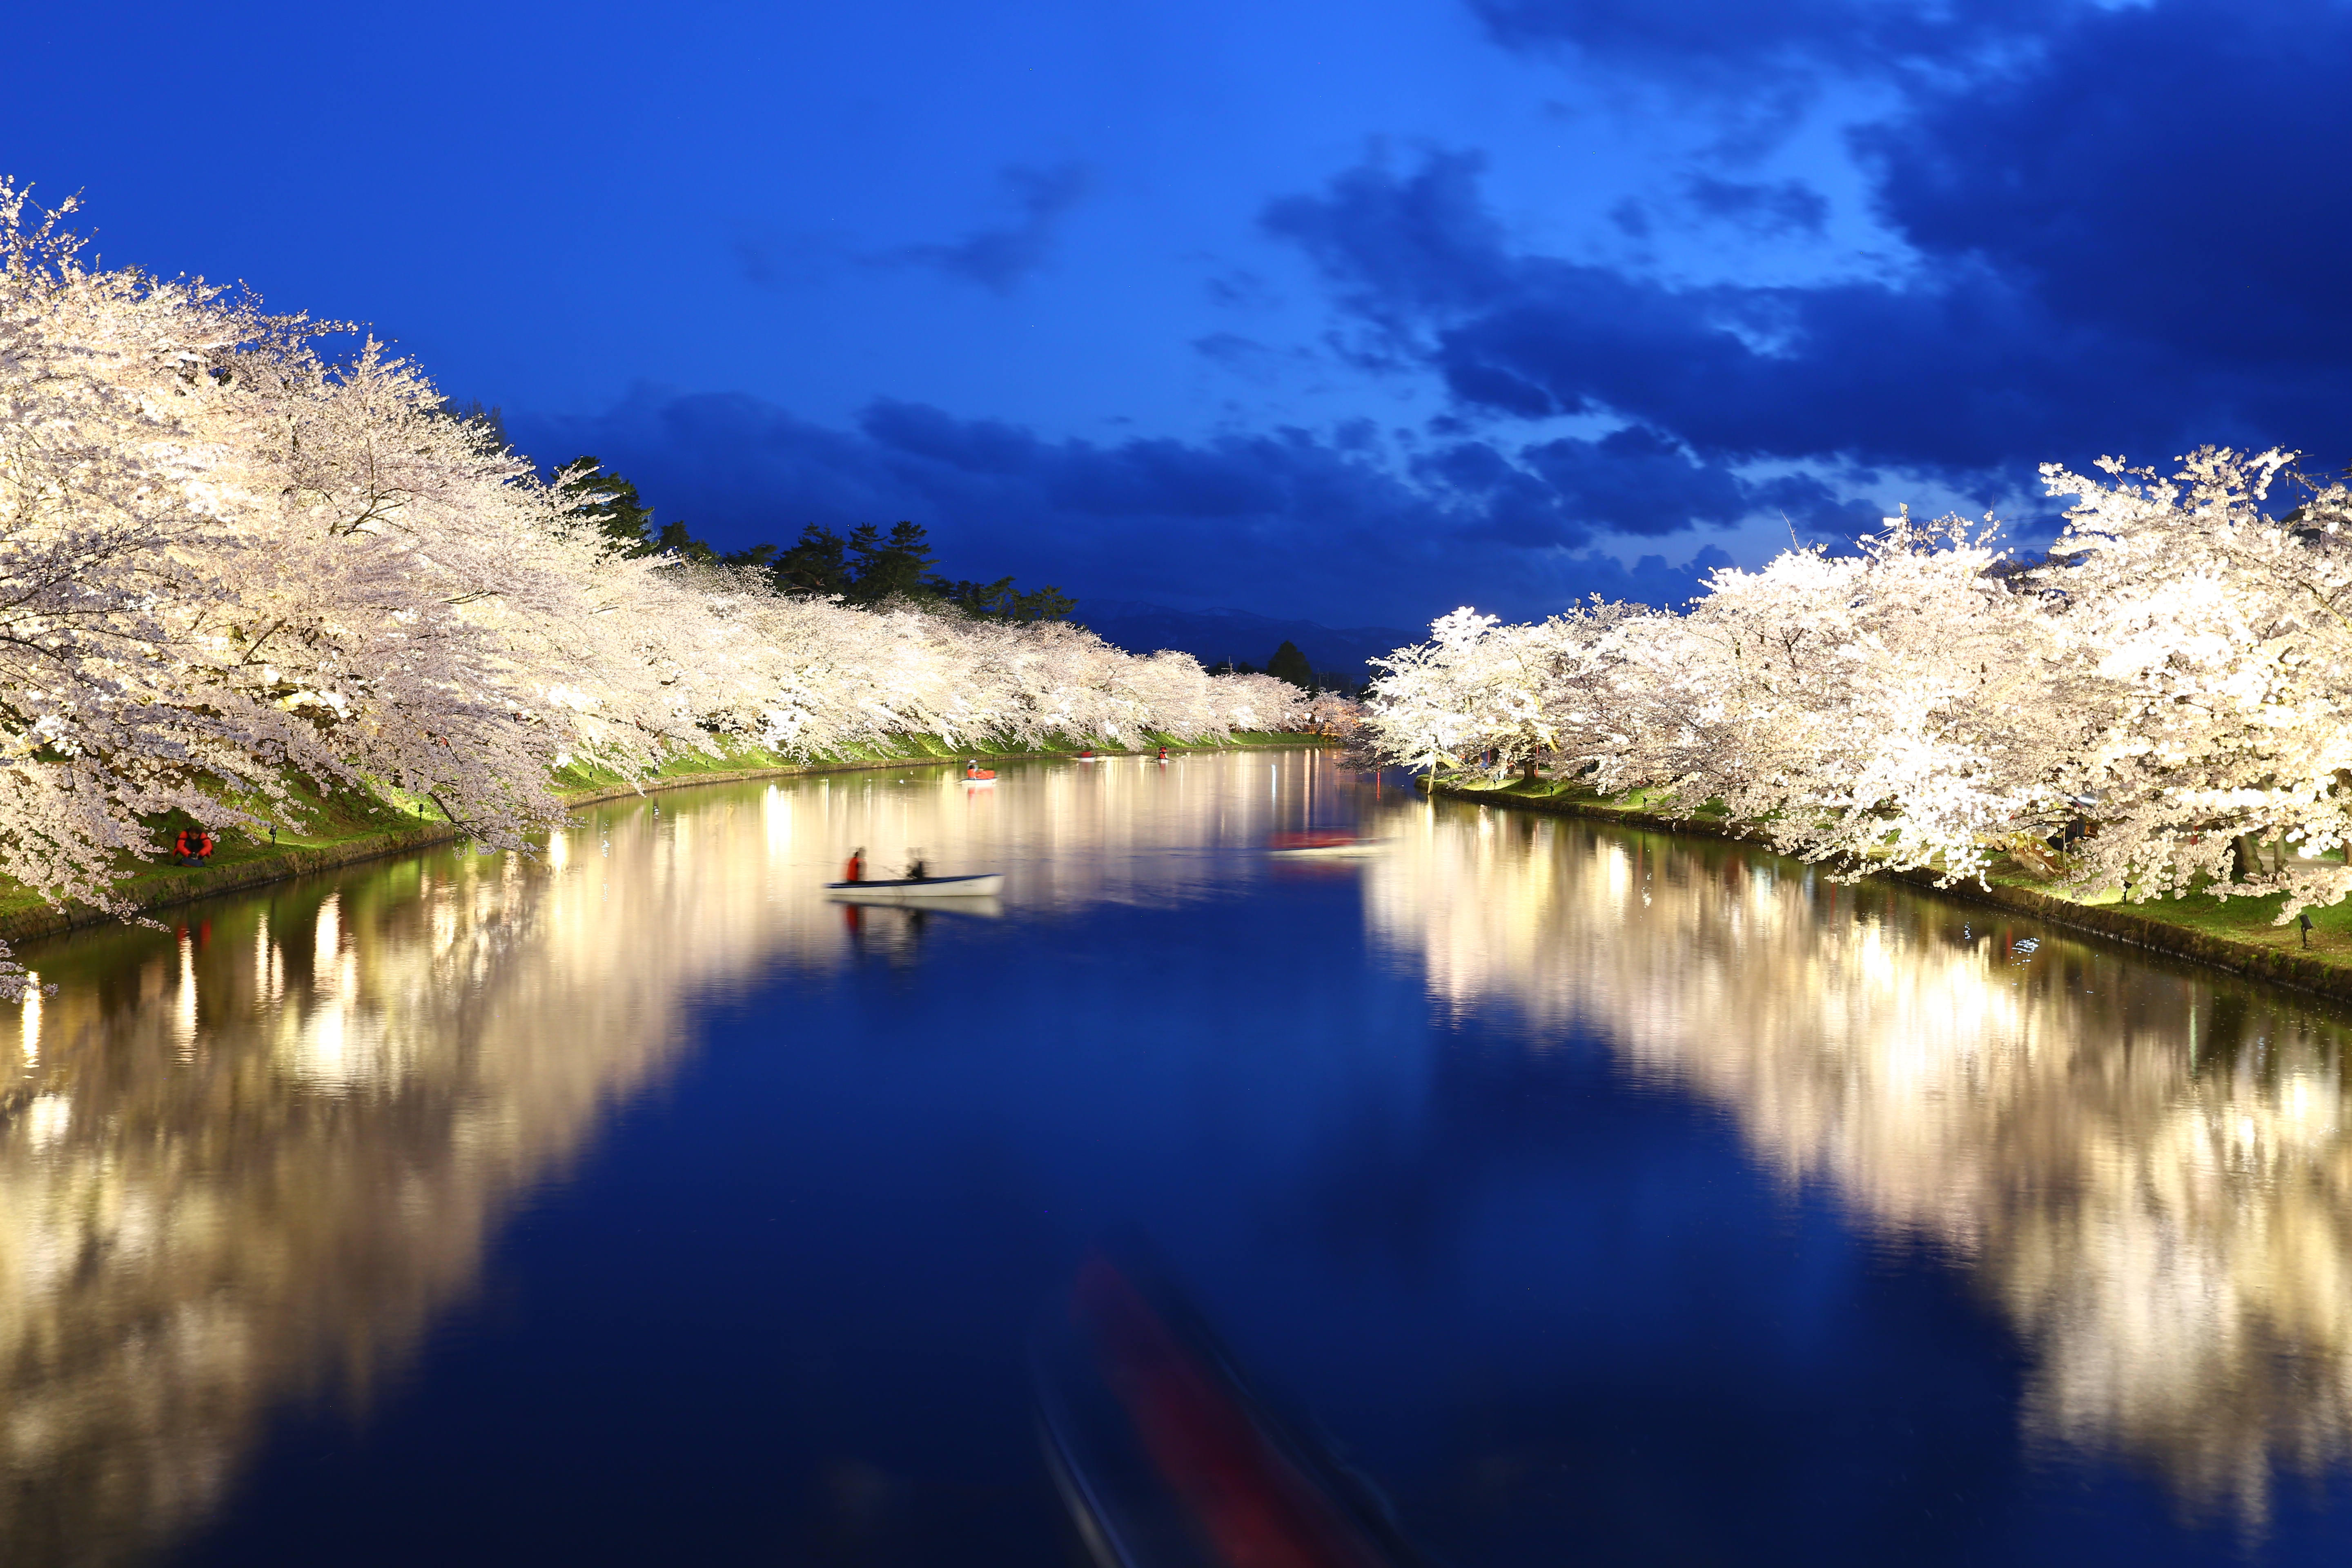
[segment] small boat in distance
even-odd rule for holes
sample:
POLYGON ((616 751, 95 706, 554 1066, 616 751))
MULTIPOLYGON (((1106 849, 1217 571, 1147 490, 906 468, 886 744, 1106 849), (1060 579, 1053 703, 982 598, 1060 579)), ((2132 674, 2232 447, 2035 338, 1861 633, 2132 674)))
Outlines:
POLYGON ((993 784, 997 776, 993 770, 981 768, 975 760, 967 763, 962 777, 965 783, 976 784, 993 784))
POLYGON ((1267 848, 1270 853, 1294 857, 1339 858, 1377 852, 1387 846, 1391 840, 1368 837, 1348 829, 1312 829, 1275 833, 1269 837, 1267 848))
POLYGON ((946 877, 931 877, 830 882, 824 886, 834 898, 897 902, 923 899, 994 896, 1001 892, 1004 879, 1002 872, 946 877))

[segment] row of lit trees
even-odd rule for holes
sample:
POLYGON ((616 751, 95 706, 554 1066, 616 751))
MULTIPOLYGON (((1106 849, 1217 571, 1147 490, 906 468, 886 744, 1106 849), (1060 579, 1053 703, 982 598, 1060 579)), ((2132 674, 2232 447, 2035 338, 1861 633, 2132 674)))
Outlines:
POLYGON ((8 875, 46 895, 113 907, 122 856, 150 852, 150 821, 174 810, 215 826, 284 815, 290 781, 427 799, 485 841, 511 844, 560 813, 550 770, 577 762, 638 774, 677 752, 742 742, 803 757, 925 731, 972 748, 1066 736, 1202 738, 1300 723, 1307 703, 1293 686, 1262 677, 1214 679, 1182 654, 1132 657, 1071 626, 782 593, 764 569, 624 547, 596 487, 568 472, 547 484, 481 420, 454 417, 423 374, 373 344, 341 364, 320 353, 332 325, 264 311, 249 295, 86 263, 56 214, 35 220, 20 190, 0 181, 0 849, 8 875))
POLYGON ((2281 451, 2253 456, 2209 447, 2169 475, 2105 460, 2102 479, 2044 468, 2050 492, 2078 499, 2047 563, 2022 570, 1995 548, 1992 527, 1891 519, 1853 555, 1792 549, 1759 571, 1719 570, 1682 612, 1600 602, 1535 626, 1507 626, 1464 609, 1434 624, 1431 642, 1393 654, 1373 689, 1370 731, 1386 756, 1422 767, 1453 767, 1492 752, 1503 762, 1575 773, 1603 792, 1648 789, 1664 809, 1690 813, 1714 803, 1785 850, 1846 870, 1930 867, 1950 877, 1980 875, 2002 854, 2137 898, 2182 892, 2289 893, 2281 920, 2352 889, 2342 851, 2352 832, 2352 498, 2344 485, 2298 480, 2281 451), (2294 481, 2306 499, 2280 517, 2263 510, 2271 490, 2294 481))

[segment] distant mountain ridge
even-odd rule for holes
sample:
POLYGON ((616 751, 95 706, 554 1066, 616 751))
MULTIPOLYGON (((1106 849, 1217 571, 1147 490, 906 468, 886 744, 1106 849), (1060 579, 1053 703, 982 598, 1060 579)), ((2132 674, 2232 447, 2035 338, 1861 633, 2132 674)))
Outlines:
POLYGON ((1372 673, 1365 661, 1425 638, 1423 634, 1383 626, 1332 628, 1307 620, 1280 620, 1227 607, 1189 612, 1146 602, 1081 597, 1073 618, 1115 646, 1140 655, 1167 648, 1189 653, 1209 665, 1230 659, 1262 668, 1285 640, 1295 643, 1318 673, 1335 673, 1358 681, 1372 673))

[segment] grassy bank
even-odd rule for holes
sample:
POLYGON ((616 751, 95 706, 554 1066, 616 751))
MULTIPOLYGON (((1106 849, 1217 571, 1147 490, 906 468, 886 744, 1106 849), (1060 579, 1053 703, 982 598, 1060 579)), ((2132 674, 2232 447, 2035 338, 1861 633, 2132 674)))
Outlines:
POLYGON ((1080 737, 1034 750, 952 744, 933 734, 893 736, 889 744, 794 759, 752 747, 730 747, 716 754, 695 753, 674 759, 653 775, 633 781, 605 770, 575 767, 558 771, 554 777, 556 787, 573 804, 699 784, 920 763, 959 763, 972 756, 986 762, 1047 759, 1072 756, 1083 750, 1103 754, 1150 754, 1164 745, 1171 753, 1207 752, 1256 747, 1328 744, 1321 736, 1299 733, 1237 731, 1230 742, 1188 742, 1151 734, 1138 747, 1080 737))
MULTIPOLYGON (((2002 861, 1979 884, 1971 879, 1941 890, 1957 897, 2352 1003, 2352 902, 2310 912, 2313 928, 2306 948, 2297 927, 2273 925, 2285 896, 2223 899, 2202 895, 2128 903, 2113 892, 2087 897, 2014 862, 2002 861)), ((1514 780, 1493 785, 1475 776, 1440 781, 1434 790, 1440 797, 1596 818, 1649 829, 1741 838, 1748 837, 1718 805, 1685 816, 1660 812, 1648 791, 1605 798, 1560 780, 1514 780)), ((1885 874, 1916 885, 1934 887, 1932 872, 1885 874)))
MULTIPOLYGON (((178 822, 154 825, 156 854, 151 861, 121 857, 117 886, 142 910, 152 910, 453 839, 458 831, 424 803, 391 801, 348 792, 324 796, 297 783, 292 788, 299 809, 288 813, 274 835, 222 829, 212 863, 198 868, 172 865, 167 855, 178 822)), ((560 771, 552 781, 567 802, 575 805, 680 787, 848 770, 959 762, 973 755, 991 762, 1068 756, 1087 748, 1108 754, 1147 754, 1164 744, 1171 753, 1328 743, 1312 734, 1237 731, 1229 743, 1187 743, 1154 735, 1139 749, 1076 738, 1042 750, 984 750, 951 745, 931 734, 894 737, 894 744, 797 759, 751 747, 728 748, 717 756, 698 753, 675 758, 652 775, 633 781, 610 771, 575 768, 560 771)), ((0 876, 0 941, 20 942, 114 918, 84 904, 54 904, 11 879, 0 876)))

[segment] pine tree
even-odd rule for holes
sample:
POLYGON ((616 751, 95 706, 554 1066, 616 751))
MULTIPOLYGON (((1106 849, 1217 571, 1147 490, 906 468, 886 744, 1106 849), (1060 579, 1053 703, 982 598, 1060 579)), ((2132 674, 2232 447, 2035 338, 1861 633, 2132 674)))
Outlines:
POLYGON ((1269 675, 1286 681, 1303 690, 1313 691, 1317 684, 1314 673, 1307 657, 1290 641, 1285 640, 1269 660, 1265 671, 1269 675))
POLYGON ((624 553, 635 557, 654 553, 663 546, 656 540, 652 510, 643 504, 635 486, 623 477, 604 470, 600 458, 583 455, 559 471, 556 488, 561 496, 588 507, 588 516, 601 531, 610 536, 624 553))

